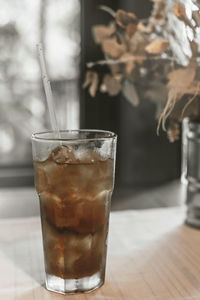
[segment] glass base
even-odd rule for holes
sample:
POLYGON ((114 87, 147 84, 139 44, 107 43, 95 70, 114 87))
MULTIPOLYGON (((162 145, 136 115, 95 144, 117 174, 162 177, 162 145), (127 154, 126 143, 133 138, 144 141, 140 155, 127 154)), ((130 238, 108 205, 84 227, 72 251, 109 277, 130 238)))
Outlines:
POLYGON ((200 207, 189 207, 187 212, 186 223, 188 225, 196 228, 200 228, 200 207))
POLYGON ((62 294, 70 294, 83 293, 87 293, 92 291, 100 287, 104 284, 104 279, 100 278, 102 277, 102 272, 98 272, 91 276, 78 279, 63 279, 54 275, 46 274, 46 288, 50 291, 51 291, 62 294))
POLYGON ((186 224, 191 226, 193 227, 200 228, 200 183, 195 181, 193 182, 187 182, 189 183, 185 186, 186 188, 185 192, 186 198, 187 209, 186 224))

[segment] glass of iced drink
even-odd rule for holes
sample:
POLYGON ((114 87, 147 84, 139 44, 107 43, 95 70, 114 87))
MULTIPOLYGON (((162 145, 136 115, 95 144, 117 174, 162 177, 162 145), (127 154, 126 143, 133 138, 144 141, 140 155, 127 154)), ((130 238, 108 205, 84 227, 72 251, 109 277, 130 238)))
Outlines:
POLYGON ((106 254, 109 216, 111 196, 113 191, 116 147, 116 135, 112 132, 97 130, 74 130, 70 131, 61 131, 58 139, 53 132, 48 132, 33 134, 32 139, 35 180, 35 185, 40 201, 41 220, 42 226, 44 255, 46 276, 46 289, 65 294, 72 293, 89 292, 103 285, 105 274, 106 254))

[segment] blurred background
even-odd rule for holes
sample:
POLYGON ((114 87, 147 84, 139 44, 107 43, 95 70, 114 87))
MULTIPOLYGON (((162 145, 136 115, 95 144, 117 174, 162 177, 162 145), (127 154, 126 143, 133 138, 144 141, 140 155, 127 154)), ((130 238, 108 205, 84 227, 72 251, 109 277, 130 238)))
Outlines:
POLYGON ((48 73, 51 80, 55 98, 59 123, 60 128, 75 128, 79 127, 80 118, 78 82, 80 71, 80 4, 78 0, 59 1, 53 0, 36 0, 31 2, 26 0, 6 1, 1 1, 0 22, 0 136, 1 143, 0 150, 0 186, 6 186, 33 185, 33 176, 31 150, 30 135, 34 132, 40 131, 50 127, 48 115, 41 79, 36 50, 36 44, 40 41, 44 44, 46 58, 48 65, 48 73))
MULTIPOLYGON (((32 132, 41 131, 50 128, 49 120, 41 78, 36 49, 36 45, 40 40, 44 46, 49 76, 52 86, 60 129, 93 128, 111 130, 117 133, 119 137, 117 156, 116 185, 114 201, 124 201, 128 198, 126 207, 134 200, 133 195, 141 195, 141 191, 147 193, 152 189, 172 182, 180 176, 180 165, 181 151, 180 142, 169 143, 165 133, 161 133, 159 138, 156 134, 155 105, 149 101, 142 102, 140 106, 135 108, 121 96, 113 97, 98 93, 94 99, 89 96, 88 91, 82 89, 87 62, 102 59, 103 55, 99 47, 95 45, 91 33, 91 27, 96 24, 106 24, 110 22, 110 16, 97 8, 101 5, 106 5, 115 10, 119 8, 133 12, 139 17, 146 18, 149 14, 153 5, 150 0, 89 0, 85 1, 73 0, 37 0, 33 1, 23 0, 0 0, 1 5, 0 16, 0 139, 0 183, 1 191, 6 188, 23 187, 29 187, 33 189, 33 176, 31 146, 30 137, 32 132)), ((135 208, 152 206, 147 203, 140 206, 141 200, 139 196, 135 208)), ((99 72, 105 73, 107 68, 100 68, 99 72)), ((116 209, 121 206, 117 204, 116 209)), ((162 205, 158 203, 154 205, 162 205)))

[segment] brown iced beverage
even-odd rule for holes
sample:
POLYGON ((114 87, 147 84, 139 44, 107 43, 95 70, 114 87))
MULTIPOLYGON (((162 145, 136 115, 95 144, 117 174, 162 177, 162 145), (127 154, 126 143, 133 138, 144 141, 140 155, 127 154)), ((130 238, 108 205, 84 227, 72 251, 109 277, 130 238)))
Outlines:
POLYGON ((70 146, 61 145, 56 147, 44 161, 34 161, 35 179, 35 184, 40 200, 44 253, 46 274, 64 279, 70 279, 74 280, 95 276, 104 278, 105 266, 106 252, 110 199, 113 188, 113 159, 103 157, 96 151, 91 149, 75 151, 70 146))

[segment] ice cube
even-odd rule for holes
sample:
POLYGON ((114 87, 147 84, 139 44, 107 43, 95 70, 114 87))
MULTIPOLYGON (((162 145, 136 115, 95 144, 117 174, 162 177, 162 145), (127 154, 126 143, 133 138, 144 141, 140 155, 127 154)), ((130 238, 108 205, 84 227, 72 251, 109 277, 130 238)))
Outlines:
POLYGON ((103 260, 102 260, 104 252, 104 237, 103 230, 101 230, 97 237, 97 233, 94 234, 89 237, 88 236, 90 243, 87 243, 88 245, 90 244, 90 248, 86 249, 84 250, 86 251, 82 251, 82 256, 81 254, 80 258, 75 261, 73 266, 74 272, 76 275, 77 273, 79 277, 84 277, 89 276, 99 271, 102 265, 103 260))
POLYGON ((45 172, 43 168, 43 164, 41 163, 34 162, 35 181, 35 184, 37 192, 40 193, 46 189, 47 187, 48 181, 47 183, 47 178, 45 172))
POLYGON ((64 228, 68 227, 73 228, 77 226, 78 224, 78 220, 76 217, 76 209, 75 205, 69 205, 63 201, 56 195, 49 192, 44 192, 40 194, 41 203, 47 218, 48 219, 50 223, 59 228, 64 228))
POLYGON ((81 188, 85 189, 85 188, 89 190, 92 185, 91 182, 95 179, 96 171, 96 165, 94 164, 95 165, 89 164, 91 165, 87 164, 83 163, 85 164, 79 165, 79 171, 78 183, 81 187, 81 188))
POLYGON ((48 192, 43 192, 40 196, 42 209, 47 219, 51 224, 60 229, 65 228, 69 228, 69 229, 82 234, 88 233, 92 233, 100 229, 105 223, 106 216, 107 212, 107 203, 102 198, 102 194, 100 199, 93 201, 83 199, 76 203, 69 204, 62 200, 57 196, 48 192))
POLYGON ((73 237, 69 238, 67 242, 70 247, 75 250, 80 251, 87 251, 91 249, 92 241, 92 234, 79 234, 75 233, 74 232, 73 237))
POLYGON ((107 236, 107 226, 105 226, 105 227, 95 233, 94 233, 92 241, 92 251, 97 254, 102 255, 103 255, 104 250, 105 246, 105 240, 107 236))
POLYGON ((81 234, 66 230, 62 231, 57 231, 54 227, 50 225, 44 219, 43 223, 44 237, 44 247, 46 260, 46 264, 47 272, 54 275, 64 278, 79 278, 91 275, 99 271, 102 265, 104 252, 104 248, 105 230, 104 228, 100 230, 93 234, 81 234))
POLYGON ((81 199, 75 203, 72 203, 61 200, 61 198, 54 194, 49 192, 43 192, 40 194, 41 204, 44 212, 49 222, 58 228, 69 228, 77 232, 82 233, 90 233, 94 232, 103 226, 105 222, 106 214, 106 206, 107 204, 105 200, 106 195, 101 194, 99 199, 92 201, 85 199, 81 199))
POLYGON ((78 174, 74 172, 74 165, 62 164, 58 164, 56 163, 52 160, 48 160, 40 167, 42 167, 46 177, 47 183, 47 187, 49 191, 57 195, 61 198, 72 198, 74 199, 75 195, 75 191, 77 188, 77 183, 79 179, 78 174))
POLYGON ((77 260, 80 259, 81 253, 80 248, 78 252, 68 248, 66 249, 65 250, 65 254, 64 258, 65 258, 64 262, 65 266, 65 271, 66 277, 71 278, 75 278, 77 277, 75 273, 74 275, 74 265, 77 260))
POLYGON ((97 152, 93 150, 84 148, 82 147, 79 148, 79 149, 74 152, 76 159, 80 161, 78 162, 85 164, 89 164, 94 163, 98 161, 101 161, 102 159, 101 155, 97 152))
MULTIPOLYGON (((53 161, 49 159, 44 162, 40 163, 37 163, 36 167, 40 170, 42 170, 45 175, 47 184, 52 187, 60 183, 60 179, 62 179, 63 172, 62 168, 61 168, 53 161)), ((39 179, 40 181, 40 178, 39 179)))
POLYGON ((47 272, 63 278, 64 274, 64 234, 57 231, 50 225, 45 221, 47 220, 43 219, 43 231, 44 247, 44 251, 45 255, 47 272))
POLYGON ((63 164, 72 163, 76 162, 76 159, 72 148, 67 146, 60 146, 58 147, 52 151, 51 155, 53 160, 58 164, 63 164))
POLYGON ((82 258, 91 253, 92 236, 91 234, 87 235, 83 234, 79 234, 72 232, 68 232, 65 236, 65 266, 66 274, 70 274, 73 276, 70 278, 75 278, 82 277, 76 272, 74 267, 77 261, 82 260, 82 258))

